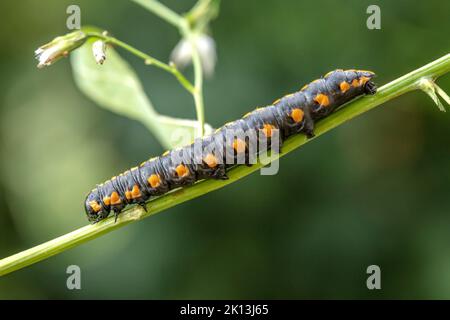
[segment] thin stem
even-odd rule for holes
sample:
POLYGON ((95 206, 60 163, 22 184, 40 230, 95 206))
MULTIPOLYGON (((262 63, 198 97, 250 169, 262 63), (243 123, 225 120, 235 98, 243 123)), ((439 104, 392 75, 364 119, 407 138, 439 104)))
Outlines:
POLYGON ((124 49, 138 57, 144 60, 145 64, 154 66, 170 73, 175 76, 175 77, 186 90, 193 95, 195 90, 194 87, 189 80, 186 79, 182 73, 178 70, 174 64, 167 64, 133 47, 128 44, 110 36, 102 34, 103 33, 88 31, 90 32, 86 32, 87 36, 100 39, 108 43, 116 45, 124 49))
POLYGON ((194 68, 194 83, 195 89, 194 94, 194 98, 196 110, 198 122, 199 122, 198 133, 199 137, 202 137, 204 133, 204 112, 203 89, 203 73, 201 61, 197 46, 195 40, 196 35, 188 32, 187 38, 191 46, 192 54, 192 60, 194 68))
POLYGON ((193 25, 200 20, 205 17, 205 14, 207 14, 209 10, 209 7, 211 3, 211 0, 199 0, 191 9, 186 15, 185 13, 185 17, 191 25, 193 25))
MULTIPOLYGON (((150 201, 147 206, 148 212, 139 207, 132 207, 123 212, 115 224, 113 216, 97 224, 86 226, 55 239, 6 258, 0 261, 0 275, 4 275, 50 257, 61 252, 128 224, 134 221, 142 219, 194 198, 223 187, 240 179, 260 169, 263 166, 259 163, 251 167, 239 166, 229 172, 229 180, 208 180, 198 182, 192 186, 181 189, 174 190, 165 195, 150 201)), ((420 90, 419 83, 422 78, 429 78, 434 79, 450 71, 450 54, 447 55, 397 79, 381 87, 374 96, 366 96, 349 103, 344 107, 323 120, 318 122, 315 133, 319 136, 355 117, 401 95, 413 90, 420 90)), ((285 141, 283 145, 283 152, 277 156, 283 156, 313 139, 308 140, 304 135, 296 135, 285 141)))
POLYGON ((140 5, 150 11, 164 20, 178 28, 180 28, 182 23, 183 18, 178 14, 158 1, 154 0, 131 0, 140 5))
POLYGON ((183 74, 176 68, 174 64, 170 64, 173 68, 172 67, 172 72, 173 74, 178 80, 186 89, 189 93, 191 93, 195 98, 195 89, 191 82, 185 78, 183 74))
POLYGON ((188 22, 192 29, 193 29, 197 32, 204 32, 211 20, 215 18, 218 14, 218 5, 213 3, 213 0, 198 0, 196 4, 191 8, 191 10, 184 15, 185 18, 188 22))

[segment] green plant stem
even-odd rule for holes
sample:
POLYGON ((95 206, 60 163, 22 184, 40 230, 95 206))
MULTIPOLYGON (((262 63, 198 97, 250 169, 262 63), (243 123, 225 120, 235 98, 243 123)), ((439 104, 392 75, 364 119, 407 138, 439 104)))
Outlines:
MULTIPOLYGON (((148 212, 139 207, 131 207, 122 213, 115 224, 113 216, 95 225, 89 225, 50 241, 11 256, 0 261, 0 275, 4 275, 50 257, 82 243, 96 238, 103 234, 124 226, 134 221, 142 219, 194 198, 223 187, 236 181, 260 169, 263 166, 259 163, 251 167, 239 166, 229 172, 229 180, 212 180, 200 181, 192 186, 175 190, 148 203, 148 212)), ((413 90, 420 90, 420 79, 433 79, 450 72, 450 53, 443 57, 397 79, 381 87, 374 96, 365 96, 349 103, 343 108, 317 123, 315 132, 317 137, 355 117, 401 95, 413 90)), ((279 156, 280 157, 315 139, 308 139, 303 135, 296 135, 286 140, 283 145, 283 149, 279 156)))
POLYGON ((211 0, 199 0, 191 9, 185 16, 191 24, 193 24, 204 17, 208 12, 209 11, 209 7, 211 3, 211 0))
MULTIPOLYGON (((192 54, 192 63, 194 67, 194 89, 192 93, 194 100, 197 116, 197 120, 199 124, 198 129, 198 136, 200 137, 204 135, 204 125, 205 121, 204 114, 203 85, 203 71, 200 56, 195 42, 196 34, 192 27, 192 25, 187 17, 179 15, 159 2, 154 0, 131 0, 140 5, 161 18, 166 21, 177 27, 184 38, 188 40, 191 46, 192 54)), ((204 1, 199 0, 194 8, 199 6, 204 1)))
POLYGON ((178 14, 164 5, 158 1, 154 0, 130 0, 140 5, 153 13, 174 26, 180 29, 182 22, 183 18, 178 14))
POLYGON ((186 31, 187 35, 186 36, 191 46, 192 52, 192 58, 194 69, 194 82, 195 90, 193 95, 194 97, 197 116, 199 124, 198 133, 199 137, 203 136, 204 132, 204 121, 205 123, 204 114, 203 87, 203 73, 201 61, 200 56, 198 52, 195 40, 196 35, 186 31))

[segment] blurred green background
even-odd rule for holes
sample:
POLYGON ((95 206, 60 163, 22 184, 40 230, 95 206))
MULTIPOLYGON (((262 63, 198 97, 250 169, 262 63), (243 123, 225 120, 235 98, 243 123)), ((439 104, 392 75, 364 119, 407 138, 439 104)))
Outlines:
MULTIPOLYGON (((277 176, 263 176, 256 174, 222 189, 178 206, 138 223, 133 224, 0 279, 0 298, 123 299, 332 298, 450 298, 450 114, 441 113, 429 98, 419 91, 394 100, 338 128, 283 158, 277 176), (372 264, 380 265, 382 274, 382 290, 369 291, 366 287, 366 267, 372 264), (66 287, 66 268, 74 263, 82 269, 82 290, 69 291, 66 287)), ((0 257, 4 257, 51 239, 87 224, 82 205, 86 193, 97 183, 162 152, 162 148, 141 124, 99 108, 75 87, 68 58, 42 70, 36 68, 33 50, 66 31, 66 7, 71 4, 80 5, 82 23, 106 28, 115 36, 165 61, 179 39, 178 31, 130 1, 2 1, 0 76, 0 257)), ((212 23, 212 33, 217 43, 218 63, 214 77, 205 82, 206 118, 215 127, 239 117, 256 106, 264 105, 335 68, 358 68, 374 70, 378 75, 377 84, 383 84, 449 52, 450 2, 441 0, 423 1, 286 1, 226 0, 222 2, 219 18, 212 23), (382 30, 368 30, 366 9, 371 3, 381 6, 382 30)), ((136 69, 158 112, 178 117, 195 118, 192 99, 171 76, 157 69, 143 66, 137 58, 118 50, 136 69)), ((172 0, 163 2, 178 12, 187 11, 194 2, 172 0)), ((450 93, 450 75, 438 80, 440 86, 450 93)))

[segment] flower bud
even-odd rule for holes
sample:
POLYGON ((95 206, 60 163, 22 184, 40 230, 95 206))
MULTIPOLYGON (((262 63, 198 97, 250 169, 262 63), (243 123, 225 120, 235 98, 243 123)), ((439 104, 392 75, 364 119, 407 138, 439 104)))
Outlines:
POLYGON ((35 57, 39 62, 37 66, 39 68, 43 68, 44 66, 48 66, 59 59, 64 56, 68 56, 69 53, 82 45, 86 41, 87 37, 85 33, 79 30, 70 33, 63 36, 57 37, 50 42, 38 48, 35 52, 35 57))
MULTIPOLYGON (((206 76, 211 76, 214 72, 215 65, 217 59, 215 42, 213 38, 205 34, 200 34, 195 36, 195 44, 199 54, 202 65, 203 71, 206 76)), ((178 66, 182 68, 188 65, 192 62, 192 47, 188 40, 182 38, 180 42, 176 45, 171 54, 171 60, 178 66)))
POLYGON ((105 42, 101 40, 96 40, 92 45, 93 54, 96 62, 98 63, 96 64, 103 64, 106 58, 106 44, 105 42))

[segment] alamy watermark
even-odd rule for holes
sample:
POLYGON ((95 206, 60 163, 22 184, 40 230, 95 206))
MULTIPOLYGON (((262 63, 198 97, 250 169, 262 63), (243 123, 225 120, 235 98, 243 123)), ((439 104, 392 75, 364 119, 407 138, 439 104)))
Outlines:
POLYGON ((75 265, 71 265, 67 267, 66 272, 69 276, 67 277, 66 284, 67 289, 72 290, 80 290, 81 288, 81 270, 79 266, 75 265))
POLYGON ((369 290, 372 290, 377 289, 377 290, 381 289, 381 270, 379 266, 377 265, 371 265, 367 267, 366 272, 366 273, 370 275, 367 279, 366 281, 366 285, 369 290))
POLYGON ((381 29, 381 10, 379 6, 377 5, 369 5, 367 8, 366 13, 370 16, 367 18, 366 25, 369 30, 380 29, 381 29))
POLYGON ((66 13, 70 15, 66 18, 66 27, 70 30, 77 30, 81 28, 81 10, 79 6, 77 5, 69 5, 66 10, 66 13))

